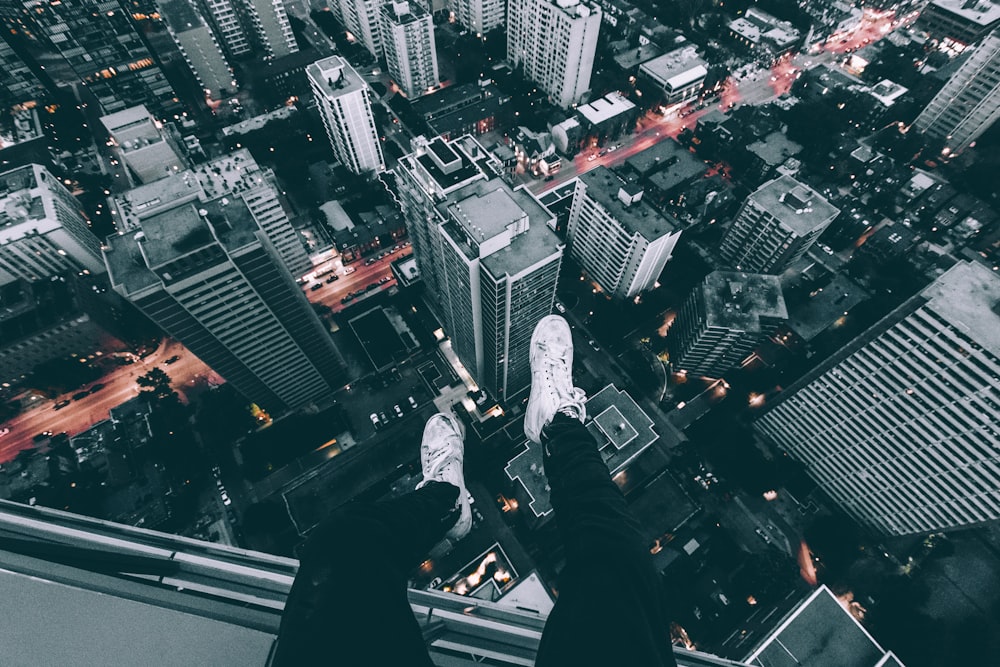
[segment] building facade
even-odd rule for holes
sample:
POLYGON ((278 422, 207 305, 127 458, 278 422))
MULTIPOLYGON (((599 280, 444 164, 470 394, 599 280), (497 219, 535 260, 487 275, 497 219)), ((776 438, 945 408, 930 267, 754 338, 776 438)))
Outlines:
POLYGON ((994 31, 976 46, 969 57, 914 121, 913 127, 928 136, 944 142, 943 155, 958 154, 968 147, 1000 117, 1000 31, 994 31))
POLYGON ((328 333, 243 199, 223 197, 206 202, 190 202, 142 219, 137 230, 109 237, 103 253, 114 289, 226 379, 247 398, 276 413, 327 400, 344 379, 340 356, 328 333))
POLYGON ((933 0, 923 8, 915 26, 924 30, 935 40, 948 51, 959 52, 974 44, 992 30, 1000 25, 1000 4, 992 0, 933 0))
POLYGON ((483 35, 491 31, 504 26, 506 17, 506 3, 502 0, 455 0, 449 4, 457 22, 472 32, 483 35))
POLYGON ((684 303, 668 331, 668 342, 671 366, 676 370, 702 376, 719 377, 742 362, 788 315, 778 278, 774 276, 723 271, 713 271, 698 285, 684 303))
POLYGON ((439 76, 432 17, 425 9, 414 3, 393 1, 383 5, 381 10, 384 53, 389 73, 403 91, 406 96, 412 99, 419 97, 438 85, 439 76))
POLYGON ((507 58, 513 66, 522 68, 525 77, 535 82, 557 106, 568 108, 580 102, 589 91, 602 13, 599 7, 586 0, 511 0, 508 8, 507 23, 507 58))
POLYGON ((671 256, 681 233, 677 221, 660 214, 642 199, 643 189, 635 184, 626 182, 612 171, 602 166, 581 175, 576 181, 567 230, 567 241, 571 255, 603 291, 615 298, 630 298, 653 288, 671 256))
POLYGON ((764 184, 747 198, 721 243, 720 255, 726 267, 747 272, 777 274, 802 257, 840 211, 812 189, 789 176, 782 176, 764 184))
POLYGON ((783 392, 777 402, 754 425, 760 435, 805 464, 807 472, 833 500, 856 519, 889 535, 904 535, 959 527, 1000 518, 1000 464, 995 456, 1000 443, 1000 277, 976 262, 957 263, 937 280, 783 392))
POLYGON ((37 101, 44 95, 44 89, 39 80, 27 65, 8 43, 6 35, 0 37, 0 111, 6 113, 12 106, 37 101))
POLYGON ((245 14, 245 22, 250 31, 251 38, 260 54, 268 58, 279 58, 299 51, 288 17, 283 0, 244 0, 241 6, 245 14))
POLYGON ((251 55, 252 47, 249 35, 243 24, 240 14, 237 9, 240 0, 198 0, 202 13, 209 22, 225 53, 230 59, 238 59, 251 55))
POLYGON ((237 86, 232 70, 224 55, 218 42, 209 27, 188 0, 160 0, 160 11, 177 46, 199 83, 205 91, 207 97, 213 100, 219 100, 236 92, 237 86))
POLYGON ((420 271, 433 307, 440 315, 454 351, 480 387, 497 400, 512 401, 526 393, 530 386, 529 346, 534 327, 552 309, 564 246, 553 231, 555 218, 524 186, 513 189, 500 178, 500 166, 477 141, 468 136, 448 142, 438 138, 417 143, 415 152, 401 158, 398 170, 400 199, 420 271))
POLYGON ((382 171, 385 166, 382 150, 374 121, 369 87, 347 61, 338 56, 332 56, 307 67, 306 72, 316 99, 330 143, 336 156, 350 171, 359 174, 382 171))
POLYGON ((383 48, 380 11, 383 4, 381 0, 330 0, 330 5, 333 12, 338 19, 357 40, 361 42, 376 59, 381 57, 383 53, 383 48))

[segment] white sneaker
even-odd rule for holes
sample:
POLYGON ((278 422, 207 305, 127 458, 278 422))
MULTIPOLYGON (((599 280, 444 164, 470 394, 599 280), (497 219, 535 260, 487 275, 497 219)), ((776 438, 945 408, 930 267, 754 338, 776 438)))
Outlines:
POLYGON ((465 537, 471 529, 472 522, 471 507, 464 479, 463 461, 464 457, 464 430, 457 417, 450 413, 437 413, 428 420, 424 428, 421 445, 421 457, 423 480, 417 485, 418 489, 433 481, 448 483, 459 489, 458 504, 460 515, 456 523, 445 536, 453 542, 465 537))
POLYGON ((572 378, 573 348, 571 330, 565 319, 557 315, 549 315, 540 320, 536 326, 531 339, 530 354, 530 363, 532 374, 531 388, 524 423, 525 433, 529 440, 540 443, 542 429, 551 422, 558 411, 583 421, 585 417, 585 405, 586 395, 582 389, 573 386, 572 378))

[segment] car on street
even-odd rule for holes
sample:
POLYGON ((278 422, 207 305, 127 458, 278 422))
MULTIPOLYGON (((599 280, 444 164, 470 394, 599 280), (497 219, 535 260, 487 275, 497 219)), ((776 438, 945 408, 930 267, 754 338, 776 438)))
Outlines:
POLYGON ((560 314, 564 314, 566 313, 566 309, 564 305, 557 301, 554 304, 556 309, 560 314))
POLYGON ((380 420, 384 423, 388 423, 388 418, 385 412, 379 412, 378 416, 380 420))
POLYGON ((88 391, 82 391, 78 392, 71 397, 73 401, 78 401, 83 399, 90 395, 88 391))
POLYGON ((373 427, 378 428, 380 424, 380 420, 377 414, 375 413, 371 413, 369 417, 373 426, 373 427))
POLYGON ((327 278, 325 282, 328 284, 332 283, 338 280, 339 280, 339 276, 335 274, 333 274, 327 278))
POLYGON ((163 362, 167 365, 171 365, 175 363, 180 360, 180 356, 179 355, 175 355, 167 359, 163 362))
POLYGON ((409 396, 408 399, 409 405, 410 403, 411 408, 416 409, 418 406, 417 401, 415 400, 413 396, 409 396))
POLYGON ((588 341, 591 348, 595 351, 599 352, 601 348, 599 346, 595 340, 592 339, 588 341))
POLYGON ((1 429, 0 430, 0 436, 5 435, 10 432, 10 428, 9 427, 5 427, 1 429))
POLYGON ((64 399, 64 400, 57 402, 53 407, 54 410, 60 410, 66 406, 70 405, 71 401, 70 399, 64 399))
POLYGON ((98 392, 105 388, 106 385, 102 383, 99 383, 94 385, 88 390, 88 394, 93 394, 98 392))
POLYGON ((349 294, 341 299, 341 304, 346 304, 352 300, 353 300, 353 295, 349 294))
POLYGON ((33 442, 40 442, 45 440, 49 438, 53 435, 52 431, 48 430, 38 434, 33 437, 33 442))
POLYGON ((357 268, 353 267, 345 267, 344 269, 344 273, 345 275, 349 275, 355 272, 357 268))
POLYGON ((324 286, 320 283, 314 283, 310 288, 311 291, 316 291, 322 288, 324 286))
POLYGON ((393 406, 393 408, 396 414, 400 418, 404 416, 401 407, 397 404, 393 406))
POLYGON ((597 158, 597 154, 591 154, 587 159, 588 162, 593 161, 597 158))

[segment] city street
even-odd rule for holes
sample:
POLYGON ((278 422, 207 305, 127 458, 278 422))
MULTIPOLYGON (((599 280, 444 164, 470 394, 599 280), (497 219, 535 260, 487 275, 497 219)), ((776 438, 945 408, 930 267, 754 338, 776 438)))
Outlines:
POLYGON ((329 306, 333 312, 338 312, 356 303, 367 295, 376 294, 395 286, 396 282, 390 270, 391 263, 409 254, 409 242, 402 242, 400 249, 377 260, 369 266, 365 266, 365 260, 358 260, 344 267, 339 258, 329 260, 314 267, 314 272, 306 275, 307 281, 301 285, 310 302, 329 306), (340 302, 348 293, 366 289, 371 284, 378 284, 379 279, 390 277, 388 281, 374 289, 346 303, 340 302), (313 278, 317 274, 332 268, 339 279, 332 283, 324 282, 333 274, 326 274, 313 278), (321 288, 314 291, 311 286, 321 284, 321 288))
POLYGON ((165 340, 154 353, 133 364, 119 367, 89 385, 103 384, 104 388, 59 410, 53 410, 57 402, 69 399, 74 392, 47 400, 39 400, 35 405, 2 425, 10 431, 0 437, 0 463, 13 459, 19 451, 34 446, 33 437, 45 431, 56 433, 67 432, 71 437, 86 430, 96 423, 108 418, 110 409, 138 395, 139 389, 136 379, 158 365, 171 377, 173 387, 185 401, 212 385, 222 384, 223 379, 180 344, 169 339, 165 340), (162 363, 175 356, 179 358, 171 364, 162 363))

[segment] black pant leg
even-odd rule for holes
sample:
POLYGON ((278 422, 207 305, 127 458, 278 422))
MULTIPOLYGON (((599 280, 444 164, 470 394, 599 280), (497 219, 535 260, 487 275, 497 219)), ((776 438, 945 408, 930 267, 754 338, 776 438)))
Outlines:
POLYGON ((313 531, 304 547, 299 569, 284 609, 274 665, 335 665, 340 666, 431 665, 422 636, 407 599, 407 577, 459 517, 455 507, 459 489, 449 484, 433 482, 414 492, 390 501, 375 503, 350 503, 333 514, 313 531))
POLYGON ((566 415, 558 414, 542 434, 546 452, 545 464, 557 526, 566 549, 566 566, 561 574, 558 599, 545 627, 536 664, 540 667, 568 665, 675 665, 669 635, 669 622, 663 610, 660 580, 637 522, 628 509, 624 496, 613 481, 592 437, 580 422, 566 415))

